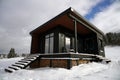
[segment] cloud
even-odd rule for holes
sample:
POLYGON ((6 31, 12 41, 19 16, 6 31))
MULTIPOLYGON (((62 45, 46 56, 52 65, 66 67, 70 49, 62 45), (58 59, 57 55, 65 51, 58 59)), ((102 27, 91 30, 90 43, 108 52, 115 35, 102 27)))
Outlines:
POLYGON ((28 53, 30 52, 31 38, 29 34, 30 31, 36 28, 44 23, 50 19, 54 17, 69 7, 72 7, 77 10, 80 14, 84 15, 88 13, 94 5, 95 5, 101 1, 99 0, 75 0, 77 1, 69 0, 60 1, 62 0, 1 0, 0 3, 0 38, 0 52, 3 53, 9 53, 7 52, 11 49, 9 48, 15 48, 16 52, 19 53, 28 53))
POLYGON ((90 21, 105 33, 112 32, 120 32, 120 17, 119 19, 120 15, 120 1, 118 0, 116 0, 113 4, 108 7, 104 9, 100 12, 95 15, 95 17, 90 21))
POLYGON ((76 0, 78 1, 71 0, 70 3, 70 5, 76 9, 80 14, 84 16, 85 15, 89 13, 91 11, 92 7, 93 7, 99 3, 103 1, 104 0, 83 0, 85 1, 81 0, 76 0))

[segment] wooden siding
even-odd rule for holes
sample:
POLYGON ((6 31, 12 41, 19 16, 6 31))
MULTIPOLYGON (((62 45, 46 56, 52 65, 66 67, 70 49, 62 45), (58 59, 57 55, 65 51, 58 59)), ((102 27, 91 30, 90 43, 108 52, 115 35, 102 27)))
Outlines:
POLYGON ((50 67, 50 59, 40 59, 39 63, 39 67, 50 67))
POLYGON ((33 68, 45 67, 49 67, 60 68, 65 68, 69 69, 74 66, 80 65, 81 64, 85 64, 91 61, 87 60, 83 60, 75 59, 77 60, 65 59, 41 59, 39 60, 38 60, 33 63, 32 63, 30 67, 33 68))
POLYGON ((39 43, 38 45, 39 41, 39 39, 38 35, 32 35, 31 48, 31 54, 36 53, 40 52, 39 51, 39 45, 38 47, 39 43))

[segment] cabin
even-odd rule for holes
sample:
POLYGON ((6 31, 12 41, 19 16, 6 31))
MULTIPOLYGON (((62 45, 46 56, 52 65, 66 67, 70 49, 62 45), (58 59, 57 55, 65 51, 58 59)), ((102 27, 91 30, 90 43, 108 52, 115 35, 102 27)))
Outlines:
POLYGON ((78 66, 76 65, 92 62, 101 62, 103 61, 107 63, 111 62, 111 61, 105 58, 104 45, 104 35, 102 31, 101 31, 95 26, 82 17, 79 13, 72 8, 69 8, 63 12, 55 17, 44 24, 40 26, 34 30, 30 32, 31 38, 32 36, 31 45, 31 50, 30 55, 16 62, 7 68, 5 68, 5 71, 8 72, 14 72, 14 71, 27 68, 28 66, 31 68, 50 67, 66 68, 69 69, 74 66, 78 66))
POLYGON ((38 53, 41 54, 42 57, 38 60, 33 63, 30 67, 32 68, 41 67, 59 67, 70 68, 75 65, 79 65, 78 64, 90 61, 91 60, 86 60, 92 57, 93 58, 94 56, 92 55, 99 55, 105 57, 104 48, 104 33, 101 31, 95 26, 89 22, 84 18, 76 11, 72 8, 69 8, 60 14, 55 17, 44 24, 40 26, 34 30, 30 32, 31 37, 32 35, 31 48, 31 53, 29 54, 34 54, 38 53))

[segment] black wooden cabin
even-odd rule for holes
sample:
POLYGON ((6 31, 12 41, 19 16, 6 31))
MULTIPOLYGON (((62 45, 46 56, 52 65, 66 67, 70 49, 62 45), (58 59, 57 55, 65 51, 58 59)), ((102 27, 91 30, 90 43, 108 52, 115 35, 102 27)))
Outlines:
POLYGON ((31 54, 38 53, 44 54, 49 53, 49 54, 54 53, 56 54, 59 53, 73 52, 82 53, 93 54, 98 55, 105 56, 104 51, 104 34, 92 24, 90 23, 86 20, 79 14, 74 10, 74 9, 70 8, 68 9, 57 16, 46 23, 42 25, 36 29, 34 30, 30 33, 32 37, 31 48, 31 54))
POLYGON ((105 56, 104 49, 104 34, 92 24, 90 23, 86 20, 77 12, 74 9, 70 8, 69 8, 57 16, 50 20, 44 24, 40 26, 31 32, 30 33, 32 37, 31 46, 31 54, 35 54, 37 53, 41 55, 30 65, 31 68, 42 67, 61 67, 70 69, 73 65, 74 66, 78 65, 82 63, 87 63, 91 61, 100 61, 102 60, 98 58, 100 57, 95 55, 105 56))

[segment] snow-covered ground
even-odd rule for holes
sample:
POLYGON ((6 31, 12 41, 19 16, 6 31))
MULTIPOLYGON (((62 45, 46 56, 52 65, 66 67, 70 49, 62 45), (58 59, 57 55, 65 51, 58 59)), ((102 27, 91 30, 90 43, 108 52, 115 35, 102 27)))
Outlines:
POLYGON ((24 70, 26 69, 15 71, 17 72, 10 73, 4 72, 4 68, 5 68, 15 62, 21 59, 21 58, 4 59, 0 59, 0 80, 120 80, 120 47, 105 47, 106 57, 112 60, 112 62, 108 64, 100 63, 95 63, 95 62, 87 64, 82 64, 78 66, 74 66, 73 68, 69 70, 62 68, 41 68, 29 70, 24 70))

